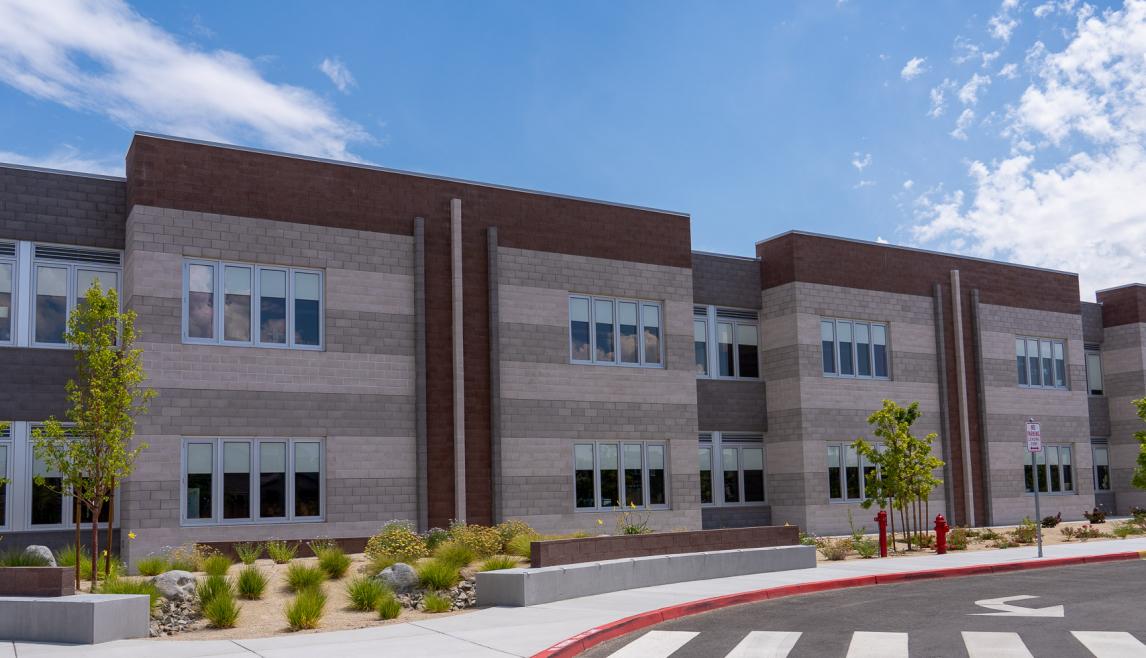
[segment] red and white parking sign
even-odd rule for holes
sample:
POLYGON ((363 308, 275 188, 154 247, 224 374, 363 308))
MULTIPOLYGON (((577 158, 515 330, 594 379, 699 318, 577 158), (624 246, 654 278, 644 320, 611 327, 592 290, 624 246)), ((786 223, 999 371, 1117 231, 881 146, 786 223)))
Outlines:
POLYGON ((1036 422, 1028 422, 1026 425, 1026 436, 1027 448, 1029 452, 1034 453, 1042 452, 1041 425, 1036 422))

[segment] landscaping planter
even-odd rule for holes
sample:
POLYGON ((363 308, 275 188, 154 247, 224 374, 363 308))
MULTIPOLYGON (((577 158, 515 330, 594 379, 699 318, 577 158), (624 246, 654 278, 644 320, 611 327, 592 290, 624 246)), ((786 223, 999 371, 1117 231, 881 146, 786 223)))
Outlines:
POLYGON ((74 567, 0 567, 0 596, 58 597, 75 595, 74 576, 74 567))
POLYGON ((757 527, 656 533, 641 535, 622 535, 539 541, 531 543, 531 567, 538 568, 567 564, 680 553, 689 553, 795 545, 799 543, 799 529, 795 526, 757 526, 757 527))

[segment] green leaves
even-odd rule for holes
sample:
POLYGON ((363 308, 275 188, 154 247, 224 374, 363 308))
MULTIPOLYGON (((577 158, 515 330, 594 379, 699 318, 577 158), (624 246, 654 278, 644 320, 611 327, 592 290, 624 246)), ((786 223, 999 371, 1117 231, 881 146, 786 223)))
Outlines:
MULTIPOLYGON (((1132 480, 1132 485, 1140 489, 1146 489, 1146 430, 1140 430, 1133 435, 1138 442, 1140 447, 1137 459, 1137 465, 1132 480)), ((1146 422, 1146 397, 1131 401, 1136 408, 1136 413, 1140 419, 1146 422)))

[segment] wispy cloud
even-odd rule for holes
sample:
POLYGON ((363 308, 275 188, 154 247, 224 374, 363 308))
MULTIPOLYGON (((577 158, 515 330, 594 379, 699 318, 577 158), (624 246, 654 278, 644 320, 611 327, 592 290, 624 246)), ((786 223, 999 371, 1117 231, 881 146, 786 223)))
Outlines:
POLYGON ((965 105, 976 105, 980 91, 991 83, 991 78, 986 75, 974 74, 960 89, 958 93, 958 97, 961 103, 965 105))
POLYGON ((926 58, 914 57, 907 62, 900 72, 902 78, 909 81, 921 75, 926 72, 926 58))
POLYGON ((955 128, 951 131, 950 135, 956 139, 965 140, 968 138, 966 130, 974 120, 975 112, 969 108, 965 108, 956 120, 955 128))
POLYGON ((1008 42, 1019 23, 1018 19, 1014 17, 1014 13, 1018 8, 1019 3, 1018 0, 1003 0, 998 12, 989 19, 988 24, 988 28, 992 37, 1004 42, 1008 42))
POLYGON ((356 80, 340 58, 336 57, 332 58, 323 58, 323 60, 318 68, 327 76, 340 92, 344 93, 348 93, 348 89, 357 85, 356 80))
POLYGON ((936 118, 942 116, 946 110, 947 94, 955 90, 957 86, 955 82, 949 79, 945 79, 942 83, 931 89, 929 94, 930 100, 930 108, 927 115, 936 118))
POLYGON ((903 189, 908 191, 913 188, 915 184, 912 179, 906 179, 902 184, 903 189))
POLYGON ((90 173, 122 176, 124 172, 124 160, 122 154, 97 157, 82 154, 80 150, 70 145, 64 145, 47 153, 37 155, 0 150, 0 162, 52 169, 90 173))
POLYGON ((851 164, 857 171, 862 172, 872 163, 872 157, 870 153, 862 154, 858 151, 853 153, 851 164))
POLYGON ((141 16, 121 0, 51 0, 0 0, 0 80, 31 96, 107 117, 129 128, 161 131, 194 138, 255 144, 298 153, 358 161, 350 145, 371 141, 370 135, 356 123, 340 115, 335 108, 308 89, 268 81, 247 57, 225 50, 204 51, 188 44, 141 16))
POLYGON ((872 180, 865 180, 867 179, 858 181, 854 186, 853 184, 853 189, 862 189, 875 186, 876 182, 872 180))

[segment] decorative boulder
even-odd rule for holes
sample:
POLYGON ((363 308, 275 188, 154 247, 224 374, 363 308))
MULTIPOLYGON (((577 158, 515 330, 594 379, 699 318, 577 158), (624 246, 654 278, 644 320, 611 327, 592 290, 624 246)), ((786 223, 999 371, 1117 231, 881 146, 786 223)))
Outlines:
POLYGON ((414 568, 407 564, 403 563, 396 563, 388 567, 375 576, 376 579, 381 581, 390 587, 393 591, 397 593, 409 591, 418 585, 419 581, 418 575, 414 568))
POLYGON ((58 567, 57 562, 52 551, 48 547, 41 545, 30 545, 25 550, 25 554, 29 554, 39 556, 47 561, 47 566, 54 567, 58 567))
POLYGON ((181 570, 171 570, 155 576, 150 580, 165 599, 176 601, 184 601, 192 599, 195 595, 196 579, 192 573, 181 570))

